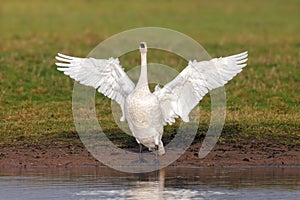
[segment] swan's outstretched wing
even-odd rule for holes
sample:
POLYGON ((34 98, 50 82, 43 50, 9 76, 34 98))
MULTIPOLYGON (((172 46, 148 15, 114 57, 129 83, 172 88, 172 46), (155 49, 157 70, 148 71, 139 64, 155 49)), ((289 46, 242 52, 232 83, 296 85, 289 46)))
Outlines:
POLYGON ((125 99, 129 93, 133 90, 135 86, 133 82, 129 78, 120 64, 118 59, 111 58, 107 59, 81 58, 68 56, 58 53, 58 56, 54 57, 60 62, 55 63, 58 67, 57 69, 82 84, 88 86, 94 87, 97 91, 114 100, 120 105, 123 113, 123 115, 120 120, 123 121, 125 120, 124 113, 124 107, 125 99))
POLYGON ((188 122, 189 120, 188 114, 199 102, 208 91, 223 86, 237 74, 242 71, 242 68, 246 66, 247 56, 248 56, 247 51, 239 54, 222 58, 216 58, 209 61, 204 61, 200 62, 194 61, 190 61, 185 69, 173 80, 167 84, 161 89, 158 88, 154 93, 158 98, 160 102, 164 119, 164 123, 172 124, 179 115, 183 121, 188 122))

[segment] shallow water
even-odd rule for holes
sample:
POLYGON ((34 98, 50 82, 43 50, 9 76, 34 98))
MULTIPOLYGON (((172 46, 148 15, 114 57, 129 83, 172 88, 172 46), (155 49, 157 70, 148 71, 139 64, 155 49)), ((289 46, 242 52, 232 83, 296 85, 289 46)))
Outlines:
POLYGON ((156 172, 140 174, 132 174, 119 172, 108 168, 75 168, 63 169, 59 168, 23 169, 0 169, 0 199, 75 199, 85 200, 92 199, 184 199, 290 199, 300 199, 300 168, 247 168, 243 169, 235 168, 224 168, 220 169, 210 168, 167 168, 156 172))

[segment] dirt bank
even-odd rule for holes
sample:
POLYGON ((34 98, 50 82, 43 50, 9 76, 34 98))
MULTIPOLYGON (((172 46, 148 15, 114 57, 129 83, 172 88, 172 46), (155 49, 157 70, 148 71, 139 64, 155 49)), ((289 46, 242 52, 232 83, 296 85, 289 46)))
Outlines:
MULTIPOLYGON (((270 140, 254 139, 247 139, 243 138, 238 141, 233 142, 228 139, 222 139, 204 159, 198 159, 198 152, 201 145, 201 141, 196 142, 177 160, 171 165, 176 166, 233 166, 237 167, 242 166, 259 166, 263 165, 272 166, 300 166, 300 148, 297 143, 287 144, 281 144, 278 142, 270 140)), ((87 151, 78 138, 59 141, 52 143, 51 141, 36 143, 24 143, 16 145, 9 144, 1 145, 0 152, 0 167, 50 167, 95 166, 104 165, 98 161, 87 151)), ((292 140, 299 140, 298 136, 292 140)))

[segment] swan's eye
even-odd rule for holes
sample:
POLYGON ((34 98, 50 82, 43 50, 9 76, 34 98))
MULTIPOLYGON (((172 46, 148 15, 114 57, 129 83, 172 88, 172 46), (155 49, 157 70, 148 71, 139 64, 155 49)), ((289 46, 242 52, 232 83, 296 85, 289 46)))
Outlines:
POLYGON ((144 43, 141 43, 140 46, 141 48, 145 48, 145 47, 144 43))

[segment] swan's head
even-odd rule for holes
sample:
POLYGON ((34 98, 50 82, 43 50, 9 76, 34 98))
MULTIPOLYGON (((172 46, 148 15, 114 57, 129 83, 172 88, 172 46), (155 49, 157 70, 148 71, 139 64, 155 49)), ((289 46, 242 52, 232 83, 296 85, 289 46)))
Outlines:
POLYGON ((146 53, 147 51, 147 46, 146 42, 141 42, 140 45, 139 49, 141 53, 146 53))

